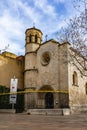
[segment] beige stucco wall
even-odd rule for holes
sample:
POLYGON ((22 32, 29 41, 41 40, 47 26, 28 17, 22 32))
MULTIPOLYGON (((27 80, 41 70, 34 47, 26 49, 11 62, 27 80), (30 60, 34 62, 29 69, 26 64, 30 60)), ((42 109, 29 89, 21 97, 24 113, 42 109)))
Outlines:
POLYGON ((24 67, 23 60, 21 61, 16 59, 17 56, 13 55, 12 53, 12 56, 10 52, 9 54, 11 55, 5 55, 1 54, 0 57, 0 85, 1 85, 5 86, 9 88, 10 86, 10 81, 12 77, 13 79, 15 75, 15 78, 18 78, 18 88, 22 89, 23 87, 23 71, 24 67))

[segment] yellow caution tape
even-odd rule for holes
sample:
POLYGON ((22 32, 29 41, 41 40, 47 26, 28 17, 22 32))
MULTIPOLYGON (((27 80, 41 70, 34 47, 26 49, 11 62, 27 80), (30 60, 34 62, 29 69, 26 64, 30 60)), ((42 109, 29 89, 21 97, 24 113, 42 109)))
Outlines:
POLYGON ((0 97, 2 95, 8 95, 19 94, 32 93, 37 93, 35 92, 40 93, 46 92, 45 93, 47 92, 58 93, 67 93, 65 94, 70 93, 66 90, 55 90, 57 91, 49 90, 28 90, 24 91, 14 92, 4 93, 0 93, 0 97))

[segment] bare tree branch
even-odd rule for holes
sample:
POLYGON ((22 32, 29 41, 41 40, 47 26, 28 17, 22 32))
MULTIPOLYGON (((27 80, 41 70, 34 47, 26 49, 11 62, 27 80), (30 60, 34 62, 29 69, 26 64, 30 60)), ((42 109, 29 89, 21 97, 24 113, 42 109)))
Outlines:
MULTIPOLYGON (((73 49, 71 49, 72 51, 70 53, 71 59, 76 62, 79 66, 79 68, 78 68, 81 72, 83 74, 83 70, 87 71, 87 64, 86 65, 85 61, 87 62, 87 0, 74 0, 74 5, 75 9, 79 11, 81 13, 77 16, 75 16, 72 20, 71 18, 68 24, 67 28, 62 28, 60 32, 58 34, 58 41, 62 42, 61 43, 69 41, 67 42, 71 43, 73 49), (83 62, 82 60, 83 58, 83 62)), ((85 74, 83 75, 87 75, 87 74, 85 74)))

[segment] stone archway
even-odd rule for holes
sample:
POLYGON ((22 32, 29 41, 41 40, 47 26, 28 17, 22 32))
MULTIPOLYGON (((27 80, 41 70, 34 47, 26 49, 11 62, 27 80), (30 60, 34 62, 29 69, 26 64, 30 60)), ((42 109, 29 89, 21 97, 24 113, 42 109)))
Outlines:
POLYGON ((47 85, 43 86, 38 90, 40 90, 43 92, 39 92, 38 95, 38 101, 40 102, 39 106, 40 104, 40 108, 44 108, 49 109, 54 108, 54 93, 50 91, 53 91, 53 88, 51 86, 47 85))
POLYGON ((53 93, 49 92, 45 94, 45 108, 47 109, 54 108, 54 98, 53 93))

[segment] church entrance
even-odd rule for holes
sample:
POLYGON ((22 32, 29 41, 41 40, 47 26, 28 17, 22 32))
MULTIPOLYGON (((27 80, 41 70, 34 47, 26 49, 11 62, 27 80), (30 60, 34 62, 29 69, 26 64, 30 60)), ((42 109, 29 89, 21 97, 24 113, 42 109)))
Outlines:
POLYGON ((45 99, 45 108, 47 109, 54 108, 54 100, 53 93, 48 92, 47 94, 46 92, 45 99))

